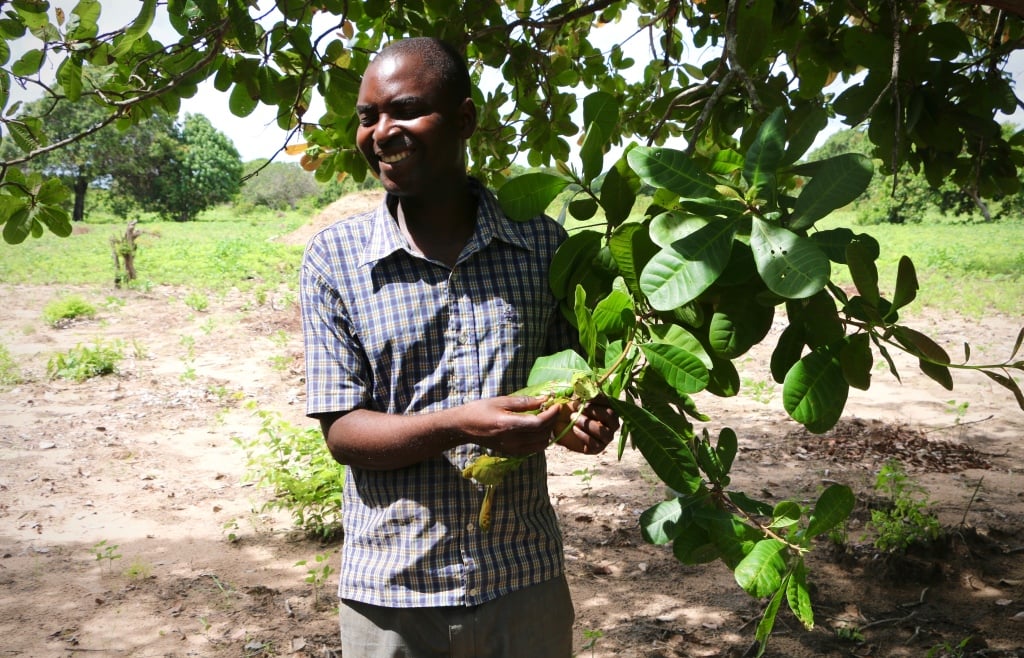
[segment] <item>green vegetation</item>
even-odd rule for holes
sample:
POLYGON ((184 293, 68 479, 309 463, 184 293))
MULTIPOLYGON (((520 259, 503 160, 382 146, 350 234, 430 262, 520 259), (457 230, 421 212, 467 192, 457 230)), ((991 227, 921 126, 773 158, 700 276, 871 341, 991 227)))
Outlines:
MULTIPOLYGON (((285 213, 257 210, 245 215, 237 213, 228 205, 204 213, 193 223, 166 222, 149 217, 139 223, 138 253, 135 262, 139 277, 132 287, 143 291, 155 285, 186 286, 194 290, 221 291, 236 287, 243 289, 282 285, 295 286, 302 245, 284 245, 273 239, 291 232, 310 219, 314 210, 298 210, 285 213)), ((109 240, 111 236, 124 230, 108 214, 89 219, 82 226, 86 229, 66 238, 49 235, 17 245, 0 244, 0 282, 14 284, 96 284, 113 286, 114 276, 109 240)))
POLYGON ((0 343, 0 390, 14 386, 22 382, 22 376, 17 363, 6 346, 0 343))
POLYGON ((123 350, 120 341, 107 343, 97 340, 92 347, 80 343, 65 353, 59 353, 50 358, 47 367, 48 376, 52 379, 60 378, 77 382, 81 382, 91 378, 117 372, 117 367, 123 357, 123 350))
POLYGON ((43 312, 43 318, 49 326, 57 326, 64 322, 80 318, 93 318, 96 313, 96 307, 77 295, 71 295, 54 300, 45 306, 43 312))
POLYGON ((868 530, 874 533, 873 545, 883 552, 901 552, 913 545, 936 540, 940 536, 941 527, 937 518, 926 511, 929 502, 926 490, 909 477, 899 462, 891 460, 881 468, 876 479, 875 490, 885 497, 886 507, 871 510, 871 518, 867 525, 868 530))
POLYGON ((256 481, 259 486, 269 488, 275 496, 260 509, 283 509, 291 513, 295 525, 307 533, 326 539, 334 536, 340 531, 341 499, 344 480, 344 467, 336 462, 326 448, 319 427, 300 428, 280 418, 277 414, 261 410, 256 412, 263 422, 258 436, 250 438, 232 437, 245 452, 247 461, 247 479, 256 481))
POLYGON ((122 554, 118 553, 119 545, 110 543, 106 540, 101 540, 92 546, 92 553, 98 563, 106 559, 108 571, 112 568, 113 561, 122 558, 122 554))

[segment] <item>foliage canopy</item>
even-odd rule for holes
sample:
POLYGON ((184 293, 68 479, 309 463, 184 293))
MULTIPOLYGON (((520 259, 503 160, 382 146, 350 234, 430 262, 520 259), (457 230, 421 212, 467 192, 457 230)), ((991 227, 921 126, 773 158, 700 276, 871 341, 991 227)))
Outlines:
POLYGON ((277 108, 279 126, 294 133, 322 181, 345 171, 361 181, 367 169, 354 146, 354 102, 363 68, 386 40, 408 35, 436 35, 466 51, 477 79, 496 74, 502 81, 478 95, 481 131, 471 148, 475 169, 496 184, 516 153, 525 152, 531 166, 569 160, 571 138, 580 140, 580 97, 598 89, 613 97, 620 113, 605 141, 621 144, 634 138, 652 147, 681 136, 688 153, 734 145, 737 133, 747 135, 777 108, 784 108, 793 145, 809 145, 833 115, 852 126, 867 122, 874 152, 891 172, 904 163, 924 171, 934 186, 949 178, 974 195, 990 196, 1015 192, 1024 155, 1024 135, 1002 136, 995 116, 1014 111, 1020 103, 1005 64, 1022 45, 1024 24, 1011 3, 863 0, 857 2, 628 0, 550 3, 516 0, 459 7, 439 0, 280 1, 265 11, 240 0, 141 0, 137 16, 126 24, 107 27, 101 0, 81 0, 68 11, 42 0, 18 0, 7 6, 0 22, 0 101, 3 140, 13 140, 23 154, 0 162, 0 215, 8 239, 42 231, 69 232, 59 185, 20 170, 24 162, 69 144, 49 132, 45 113, 19 113, 10 91, 17 85, 42 94, 55 105, 92 99, 106 111, 100 122, 127 125, 148 121, 156 111, 177 115, 182 98, 192 97, 204 80, 229 94, 232 113, 245 117, 261 103, 277 108), (642 62, 630 57, 620 43, 599 46, 604 25, 621 21, 637 25, 632 39, 649 44, 642 62), (165 43, 153 37, 154 20, 163 10, 176 35, 165 43), (694 59, 694 49, 712 53, 703 63, 694 59), (312 107, 327 107, 320 116, 310 117, 312 107))

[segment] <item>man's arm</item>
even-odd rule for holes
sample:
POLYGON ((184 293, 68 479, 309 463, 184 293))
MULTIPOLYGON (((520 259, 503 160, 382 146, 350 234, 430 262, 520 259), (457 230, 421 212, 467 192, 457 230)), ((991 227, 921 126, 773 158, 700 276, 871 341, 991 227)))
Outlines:
POLYGON ((503 396, 468 403, 461 406, 431 413, 411 415, 397 415, 359 409, 342 414, 319 415, 321 427, 331 454, 340 463, 372 470, 388 470, 406 467, 440 455, 443 451, 471 442, 507 455, 526 455, 544 450, 551 439, 560 410, 558 404, 536 414, 523 412, 538 410, 544 397, 503 396))

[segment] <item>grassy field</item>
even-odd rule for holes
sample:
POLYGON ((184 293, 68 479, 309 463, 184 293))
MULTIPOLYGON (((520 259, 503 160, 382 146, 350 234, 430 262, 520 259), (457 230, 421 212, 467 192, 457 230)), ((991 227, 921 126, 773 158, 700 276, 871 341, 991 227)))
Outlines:
MULTIPOLYGON (((837 213, 822 224, 821 228, 845 225, 876 238, 881 245, 880 282, 883 293, 893 290, 897 262, 902 254, 912 258, 922 287, 914 306, 954 311, 976 318, 992 312, 1024 316, 1024 221, 983 224, 852 225, 852 215, 837 213)), ((239 216, 231 207, 224 207, 203 214, 198 221, 187 223, 144 221, 137 226, 142 232, 136 264, 138 272, 137 286, 176 285, 211 293, 234 287, 243 289, 294 285, 302 247, 283 245, 272 238, 294 231, 316 213, 308 209, 287 213, 265 212, 239 216)), ((114 272, 110 238, 124 232, 124 224, 104 219, 77 225, 75 234, 66 239, 47 234, 19 245, 0 244, 0 282, 12 284, 113 284, 114 272)), ((850 282, 844 267, 834 266, 833 277, 839 283, 850 282)))

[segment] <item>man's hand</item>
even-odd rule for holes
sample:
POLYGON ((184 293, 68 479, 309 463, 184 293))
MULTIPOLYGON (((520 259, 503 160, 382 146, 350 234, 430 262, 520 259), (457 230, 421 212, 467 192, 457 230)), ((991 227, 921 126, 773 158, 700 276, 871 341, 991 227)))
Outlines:
POLYGON ((473 401, 459 408, 459 428, 470 441, 502 454, 515 456, 526 455, 542 451, 546 448, 553 434, 560 409, 559 405, 544 408, 545 396, 502 396, 493 398, 473 401))
POLYGON ((584 405, 582 413, 578 413, 579 403, 575 402, 567 404, 558 405, 559 412, 554 427, 554 436, 560 436, 559 444, 571 450, 586 454, 598 454, 605 450, 613 439, 620 426, 619 418, 610 407, 598 397, 584 405))

